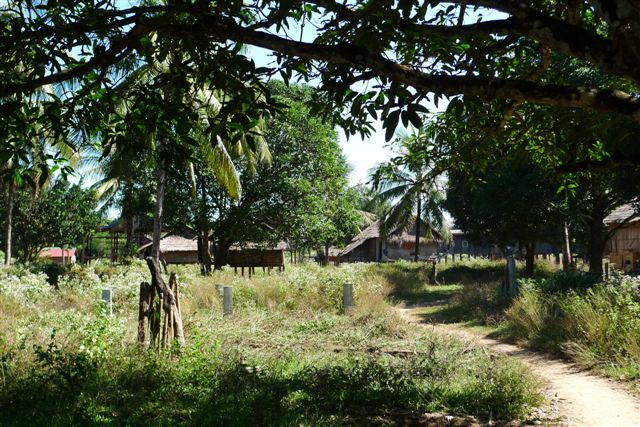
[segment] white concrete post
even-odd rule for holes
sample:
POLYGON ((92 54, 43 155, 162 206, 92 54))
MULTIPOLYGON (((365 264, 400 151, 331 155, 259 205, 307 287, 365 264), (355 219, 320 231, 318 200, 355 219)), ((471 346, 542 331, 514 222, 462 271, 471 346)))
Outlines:
POLYGON ((101 299, 104 304, 106 310, 111 317, 112 313, 112 290, 110 289, 102 289, 102 294, 101 299))
POLYGON ((233 286, 223 286, 223 315, 228 316, 232 315, 233 311, 233 286))
POLYGON ((346 314, 353 306, 353 284, 349 283, 345 283, 343 286, 343 308, 346 314))

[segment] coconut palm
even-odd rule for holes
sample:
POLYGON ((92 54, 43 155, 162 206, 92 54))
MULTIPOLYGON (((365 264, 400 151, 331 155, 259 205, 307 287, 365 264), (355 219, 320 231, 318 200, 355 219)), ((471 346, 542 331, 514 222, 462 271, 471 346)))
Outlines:
POLYGON ((424 141, 430 135, 425 131, 419 131, 412 134, 398 134, 394 142, 399 149, 399 155, 389 162, 379 165, 370 172, 370 181, 374 190, 379 192, 372 200, 376 202, 384 201, 391 203, 391 207, 381 219, 381 231, 383 235, 399 228, 407 228, 415 225, 415 246, 414 261, 419 259, 419 240, 422 234, 428 238, 432 238, 432 230, 438 230, 440 235, 448 235, 443 213, 444 192, 438 188, 438 183, 431 173, 432 169, 430 161, 421 152, 424 141), (427 224, 425 231, 421 232, 421 223, 427 224))
MULTIPOLYGON (((187 78, 180 90, 155 89, 155 96, 161 97, 165 104, 178 104, 182 109, 182 121, 188 121, 188 133, 181 138, 189 140, 190 152, 175 157, 188 158, 183 165, 189 172, 192 184, 192 197, 196 197, 196 174, 206 169, 228 193, 232 199, 239 199, 242 190, 234 159, 243 158, 249 171, 255 170, 256 164, 271 161, 270 153, 262 135, 259 122, 240 137, 232 141, 224 141, 210 130, 210 119, 216 116, 226 100, 226 95, 205 82, 187 78), (198 159, 199 167, 194 167, 193 159, 198 159)), ((126 140, 138 140, 136 144, 118 144, 118 135, 106 149, 106 153, 94 150, 93 156, 88 156, 88 169, 86 173, 97 179, 93 186, 103 205, 114 206, 118 195, 122 195, 123 215, 126 219, 127 243, 129 247, 133 230, 133 211, 126 206, 132 201, 132 188, 141 171, 156 169, 156 210, 162 204, 164 180, 166 176, 164 151, 169 148, 167 130, 153 127, 145 129, 145 134, 141 135, 138 128, 128 129, 124 136, 126 140)), ((119 100, 114 107, 114 116, 128 117, 140 108, 138 97, 154 82, 170 79, 172 73, 171 56, 161 62, 135 63, 126 71, 115 89, 119 100)), ((152 248, 152 256, 157 256, 159 245, 159 227, 154 227, 154 244, 152 248)), ((199 239, 206 240, 206 230, 201 230, 199 239)), ((204 240, 200 245, 203 249, 209 246, 204 240)), ((204 261, 208 259, 208 252, 202 254, 204 261)))
POLYGON ((7 129, 2 129, 7 142, 7 147, 13 148, 3 153, 4 163, 0 163, 0 185, 2 189, 2 195, 6 193, 4 223, 4 237, 5 265, 11 264, 12 256, 12 225, 15 194, 18 187, 27 187, 31 189, 35 197, 49 185, 52 175, 53 165, 58 169, 65 164, 62 171, 67 173, 67 167, 76 166, 79 159, 78 153, 64 134, 52 138, 50 132, 46 132, 43 125, 44 109, 43 105, 55 97, 59 97, 61 88, 57 86, 47 85, 27 95, 14 95, 11 100, 21 105, 13 112, 16 123, 22 121, 29 124, 21 128, 13 123, 7 129))

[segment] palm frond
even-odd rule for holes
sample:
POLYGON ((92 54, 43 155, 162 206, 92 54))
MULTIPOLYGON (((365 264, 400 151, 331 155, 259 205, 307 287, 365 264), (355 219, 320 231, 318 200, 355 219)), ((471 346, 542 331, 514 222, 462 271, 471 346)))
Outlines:
POLYGON ((201 145, 201 150, 204 162, 219 182, 227 191, 232 199, 240 199, 242 191, 240 180, 237 170, 230 155, 222 141, 216 136, 214 140, 210 143, 201 145))

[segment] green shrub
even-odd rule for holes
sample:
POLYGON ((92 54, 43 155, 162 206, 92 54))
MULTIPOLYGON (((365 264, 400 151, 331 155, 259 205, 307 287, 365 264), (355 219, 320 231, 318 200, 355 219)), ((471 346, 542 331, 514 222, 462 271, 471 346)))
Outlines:
POLYGON ((539 286, 530 282, 523 287, 523 291, 506 313, 508 320, 504 331, 508 336, 526 341, 531 345, 565 355, 585 366, 592 367, 617 374, 622 372, 625 378, 640 378, 640 294, 634 279, 626 277, 617 276, 609 283, 589 287, 591 282, 581 275, 562 274, 559 280, 539 286), (568 290, 571 276, 577 279, 576 290, 568 290))
POLYGON ((528 288, 537 288, 545 293, 549 294, 573 292, 578 292, 582 293, 588 289, 592 288, 598 283, 598 279, 586 272, 568 270, 564 271, 559 271, 547 277, 535 279, 520 279, 521 286, 528 288))
POLYGON ((462 289, 454 294, 448 304, 461 314, 459 320, 472 320, 477 321, 483 324, 497 324, 504 320, 504 310, 508 307, 511 302, 511 298, 504 292, 500 283, 475 283, 471 284, 465 284, 462 289))

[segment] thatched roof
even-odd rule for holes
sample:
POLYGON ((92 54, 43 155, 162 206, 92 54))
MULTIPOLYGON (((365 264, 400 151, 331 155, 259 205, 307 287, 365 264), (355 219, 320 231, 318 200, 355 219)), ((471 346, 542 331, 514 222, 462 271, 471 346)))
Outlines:
MULTIPOLYGON (((404 244, 411 243, 411 244, 415 243, 415 234, 410 234, 405 231, 404 232, 391 235, 386 238, 386 243, 390 245, 400 246, 404 244)), ((419 242, 420 245, 424 245, 430 242, 434 242, 434 239, 428 239, 424 237, 420 237, 419 242)))
POLYGON ((330 246, 328 251, 329 257, 337 257, 341 255, 342 249, 334 246, 330 246))
POLYGON ((376 221, 352 239, 350 243, 344 248, 340 254, 340 256, 346 255, 361 245, 368 240, 372 238, 376 238, 380 236, 380 221, 376 221))
POLYGON ((624 222, 629 223, 634 223, 640 220, 640 216, 637 216, 628 221, 627 219, 637 214, 638 210, 636 208, 639 206, 632 204, 626 204, 617 208, 607 216, 604 220, 604 224, 619 224, 624 222))
POLYGON ((254 249, 275 249, 289 251, 291 249, 288 243, 284 241, 280 241, 275 245, 259 244, 251 242, 247 242, 240 244, 235 244, 230 247, 231 250, 254 249))
MULTIPOLYGON (((139 232, 149 232, 153 230, 153 226, 154 220, 152 216, 146 215, 136 215, 133 219, 134 225, 134 229, 139 232)), ((100 226, 98 229, 99 232, 104 232, 104 231, 113 233, 118 232, 126 232, 126 222, 125 218, 119 218, 104 226, 100 226)))
MULTIPOLYGON (((197 244, 197 239, 191 239, 180 236, 174 235, 170 235, 163 237, 160 241, 160 253, 173 252, 197 252, 198 249, 197 244)), ((151 246, 152 244, 151 242, 141 246, 139 250, 143 250, 151 246)), ((150 240, 151 240, 151 236, 145 236, 150 240)))
MULTIPOLYGON (((381 236, 380 220, 376 221, 352 239, 350 243, 344 248, 340 254, 340 256, 346 255, 370 239, 377 238, 381 236)), ((404 243, 415 243, 415 225, 412 224, 405 229, 397 229, 389 233, 385 240, 390 245, 400 245, 404 243)), ((438 232, 432 229, 431 232, 432 238, 428 239, 424 237, 420 237, 419 245, 423 245, 440 239, 440 236, 438 232)), ((426 227, 427 223, 422 223, 426 227)))

